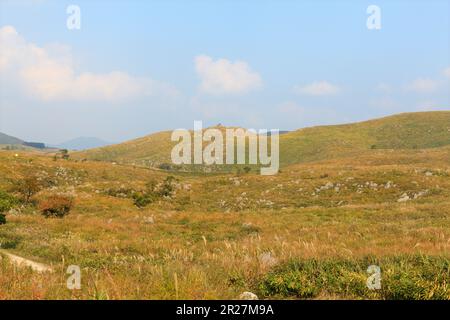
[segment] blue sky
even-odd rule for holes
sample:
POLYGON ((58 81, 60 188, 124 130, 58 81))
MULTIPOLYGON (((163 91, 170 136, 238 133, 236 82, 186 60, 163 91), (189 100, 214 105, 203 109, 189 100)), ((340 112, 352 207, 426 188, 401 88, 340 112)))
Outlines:
POLYGON ((136 1, 103 0, 91 1, 0 0, 0 125, 0 131, 26 139, 56 143, 79 136, 95 136, 112 141, 121 141, 161 130, 180 128, 192 128, 194 120, 203 120, 205 127, 219 123, 256 128, 290 130, 311 125, 350 122, 403 112, 431 110, 450 110, 450 1, 199 1, 136 1), (79 6, 81 13, 81 30, 70 30, 66 27, 67 7, 72 4, 79 6), (381 30, 369 30, 366 25, 368 7, 372 3, 381 9, 381 30))

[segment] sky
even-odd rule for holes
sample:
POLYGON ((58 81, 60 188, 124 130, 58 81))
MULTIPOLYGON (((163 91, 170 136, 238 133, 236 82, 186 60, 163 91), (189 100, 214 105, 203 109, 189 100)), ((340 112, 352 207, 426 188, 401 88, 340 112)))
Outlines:
POLYGON ((192 129, 194 120, 202 120, 204 127, 219 124, 259 129, 292 130, 308 126, 354 122, 404 112, 450 110, 450 0, 377 1, 326 0, 312 1, 232 1, 168 0, 164 1, 76 0, 67 1, 35 0, 0 0, 0 131, 30 141, 40 141, 55 144, 80 136, 92 136, 115 142, 123 141, 163 130, 182 128, 192 129), (367 9, 372 5, 378 6, 377 12, 367 9), (80 12, 71 11, 74 4, 80 12))

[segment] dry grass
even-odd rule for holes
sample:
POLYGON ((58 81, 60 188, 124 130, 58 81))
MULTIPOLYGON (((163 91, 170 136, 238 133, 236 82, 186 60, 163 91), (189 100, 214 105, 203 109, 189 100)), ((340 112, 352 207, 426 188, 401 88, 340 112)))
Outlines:
MULTIPOLYGON (((269 274, 293 261, 319 260, 356 261, 372 256, 380 260, 415 255, 448 258, 450 250, 450 148, 435 149, 388 152, 376 150, 362 154, 359 159, 346 158, 318 163, 295 165, 283 168, 279 175, 267 177, 256 175, 177 175, 176 192, 172 198, 162 198, 142 209, 137 208, 130 197, 120 190, 143 190, 149 181, 162 182, 168 174, 161 171, 95 162, 55 161, 49 156, 21 152, 17 158, 10 152, 0 152, 0 188, 8 189, 14 179, 19 179, 31 172, 54 182, 53 186, 42 191, 34 197, 38 200, 56 192, 70 194, 76 201, 71 213, 62 219, 46 219, 32 206, 20 208, 7 215, 8 223, 0 226, 0 243, 11 252, 53 266, 56 271, 51 274, 36 274, 29 270, 16 268, 3 259, 0 263, 0 299, 234 299, 243 291, 260 291, 260 285, 269 274), (82 270, 82 290, 69 291, 66 287, 66 267, 78 264, 82 270), (397 202, 406 193, 411 200, 397 202)), ((318 289, 320 298, 346 298, 345 294, 318 289)), ((284 298, 270 292, 263 297, 284 298)))

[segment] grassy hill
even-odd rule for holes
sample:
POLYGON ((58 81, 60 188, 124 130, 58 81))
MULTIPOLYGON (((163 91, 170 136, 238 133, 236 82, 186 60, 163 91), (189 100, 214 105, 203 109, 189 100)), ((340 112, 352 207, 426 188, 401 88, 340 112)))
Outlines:
POLYGON ((406 113, 368 121, 350 124, 330 126, 322 126, 302 129, 283 135, 280 144, 281 153, 280 157, 282 164, 288 164, 319 160, 336 158, 359 153, 364 150, 383 149, 426 149, 450 145, 450 111, 406 113))
POLYGON ((7 223, 0 226, 0 247, 8 252, 54 267, 54 273, 38 274, 27 268, 18 268, 3 259, 0 263, 0 299, 236 299, 243 291, 251 291, 263 299, 449 299, 450 253, 450 145, 438 148, 391 150, 367 150, 359 156, 290 165, 277 175, 239 174, 192 175, 102 162, 54 159, 51 155, 40 153, 0 151, 0 190, 9 191, 17 181, 36 176, 46 185, 33 199, 38 204, 51 195, 73 196, 74 204, 70 214, 62 218, 46 218, 33 203, 18 206, 6 215, 7 223), (175 191, 169 196, 159 197, 144 207, 136 207, 133 194, 167 181, 168 176, 176 177, 172 185, 175 191), (368 266, 374 264, 382 269, 383 290, 369 290, 366 286, 368 266), (78 265, 82 271, 82 288, 75 291, 66 289, 67 269, 68 265, 78 265))
MULTIPOLYGON (((450 145, 450 111, 433 112, 406 113, 363 122, 349 124, 306 128, 280 135, 280 161, 283 165, 338 158, 360 154, 361 152, 379 149, 424 149, 450 145)), ((165 131, 134 140, 119 144, 80 152, 72 155, 76 158, 141 165, 152 167, 157 167, 165 163, 170 163, 170 154, 175 143, 170 141, 171 131, 165 131)))

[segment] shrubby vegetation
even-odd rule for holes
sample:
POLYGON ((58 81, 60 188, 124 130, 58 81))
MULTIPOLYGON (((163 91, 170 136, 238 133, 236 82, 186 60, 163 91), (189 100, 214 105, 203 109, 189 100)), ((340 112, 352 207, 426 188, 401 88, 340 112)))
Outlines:
POLYGON ((28 205, 31 201, 33 196, 43 189, 43 184, 36 175, 28 175, 24 178, 15 181, 13 186, 12 191, 18 193, 23 201, 28 205))
POLYGON ((172 176, 167 176, 161 183, 157 183, 153 180, 146 184, 146 189, 141 192, 137 192, 133 193, 132 198, 134 203, 137 207, 142 208, 150 204, 159 199, 164 198, 169 198, 173 196, 175 191, 175 184, 178 180, 172 176))
POLYGON ((73 198, 69 196, 55 194, 49 196, 45 198, 39 202, 39 209, 44 216, 48 218, 51 217, 56 217, 61 218, 68 214, 73 206, 73 198))
POLYGON ((18 204, 20 202, 14 196, 2 190, 0 190, 0 213, 3 213, 8 211, 18 204))
POLYGON ((2 190, 0 190, 0 225, 5 224, 6 224, 6 216, 4 213, 9 211, 10 210, 20 202, 12 195, 2 190))
POLYGON ((118 188, 112 188, 106 189, 103 193, 108 195, 119 198, 128 198, 132 199, 135 206, 139 208, 143 208, 156 201, 160 199, 168 199, 174 196, 175 190, 175 185, 179 182, 176 178, 172 176, 167 176, 163 181, 159 182, 153 179, 146 183, 144 188, 139 190, 134 189, 123 185, 118 188))
MULTIPOLYGON (((331 129, 330 135, 323 136, 310 134, 311 140, 287 141, 293 147, 281 152, 284 160, 294 161, 298 156, 309 163, 282 167, 282 172, 275 176, 259 176, 254 166, 248 175, 242 167, 239 175, 201 172, 189 173, 184 170, 170 173, 141 167, 135 159, 145 159, 145 153, 128 160, 124 158, 112 159, 121 165, 97 161, 75 162, 80 153, 73 153, 68 161, 53 161, 50 155, 33 153, 0 151, 0 188, 17 197, 20 210, 9 210, 8 224, 0 226, 0 248, 14 250, 15 254, 52 266, 55 272, 41 274, 14 266, 3 259, 0 263, 0 299, 237 299, 242 292, 251 291, 263 299, 449 299, 450 178, 450 146, 432 149, 404 149, 409 146, 433 146, 425 141, 411 143, 397 138, 399 150, 383 150, 387 146, 378 139, 363 142, 364 152, 357 152, 347 137, 337 135, 343 131, 331 129), (49 217, 68 213, 67 220, 45 219, 38 209, 40 201, 59 191, 76 196, 77 209, 68 210, 56 200, 48 208, 49 217), (15 179, 34 175, 42 189, 28 197, 30 203, 25 203, 27 192, 8 191, 15 179), (83 273, 82 290, 68 291, 65 284, 67 265, 79 265, 83 273), (381 267, 381 291, 371 291, 366 288, 367 268, 371 263, 381 267), (318 153, 329 160, 325 162, 314 162, 318 153), (334 138, 321 147, 320 141, 334 138), (342 154, 343 149, 355 152, 342 154), (331 160, 331 155, 343 157, 331 160)), ((448 139, 448 118, 442 127, 426 127, 423 134, 413 134, 411 138, 433 141, 448 139), (442 138, 431 138, 437 134, 442 138)), ((392 137, 391 130, 387 130, 385 136, 392 137)))
POLYGON ((444 257, 435 257, 416 255, 412 256, 403 256, 387 257, 379 259, 372 257, 345 260, 341 259, 317 259, 292 261, 279 267, 265 276, 258 287, 262 296, 286 298, 300 298, 304 299, 315 298, 321 295, 336 295, 341 297, 354 298, 389 299, 399 300, 408 299, 450 299, 450 287, 446 284, 450 276, 450 260, 444 257), (368 276, 367 269, 369 265, 376 265, 381 267, 381 290, 368 290, 366 283, 368 276))

